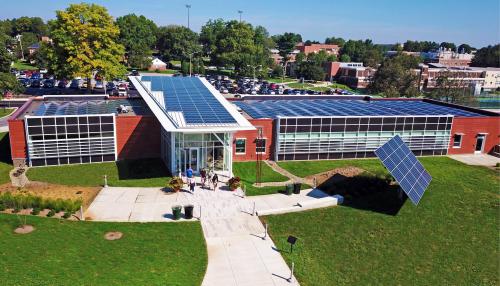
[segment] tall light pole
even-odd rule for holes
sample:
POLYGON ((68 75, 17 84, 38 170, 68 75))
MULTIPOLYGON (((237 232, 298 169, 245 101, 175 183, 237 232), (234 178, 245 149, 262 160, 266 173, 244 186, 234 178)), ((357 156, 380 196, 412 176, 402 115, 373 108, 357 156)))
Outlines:
POLYGON ((17 36, 16 34, 16 38, 20 45, 21 54, 23 62, 25 60, 24 55, 22 44, 22 34, 18 34, 17 36))
POLYGON ((185 6, 187 9, 188 20, 188 24, 187 26, 189 30, 190 27, 190 10, 191 6, 190 4, 186 4, 185 6))
POLYGON ((239 16, 239 20, 240 24, 242 20, 242 15, 243 11, 242 10, 238 10, 239 16))

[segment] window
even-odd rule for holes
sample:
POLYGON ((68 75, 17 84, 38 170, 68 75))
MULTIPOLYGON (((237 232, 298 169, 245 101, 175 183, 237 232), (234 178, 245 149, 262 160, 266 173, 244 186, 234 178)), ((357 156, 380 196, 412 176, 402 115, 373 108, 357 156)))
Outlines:
POLYGON ((460 148, 461 146, 462 138, 462 134, 454 134, 453 141, 453 148, 460 148))
POLYGON ((246 139, 244 138, 237 138, 235 144, 235 150, 236 154, 245 154, 246 150, 246 139))
POLYGON ((256 139, 256 153, 266 153, 266 139, 256 139))

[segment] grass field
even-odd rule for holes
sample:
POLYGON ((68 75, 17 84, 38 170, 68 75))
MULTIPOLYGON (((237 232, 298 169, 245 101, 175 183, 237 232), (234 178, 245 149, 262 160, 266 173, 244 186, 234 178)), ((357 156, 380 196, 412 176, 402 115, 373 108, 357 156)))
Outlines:
POLYGON ((13 108, 0 108, 0 118, 10 115, 14 110, 13 108))
POLYGON ((108 181, 108 185, 112 186, 131 187, 164 187, 170 178, 170 174, 163 163, 160 159, 142 159, 140 160, 127 160, 115 162, 89 164, 43 167, 33 168, 29 169, 27 176, 31 181, 39 181, 57 184, 79 186, 99 186, 103 184, 103 176, 107 175, 108 181))
POLYGON ((378 173, 385 172, 385 168, 383 166, 378 160, 374 159, 360 159, 356 160, 331 160, 309 161, 286 161, 278 162, 278 165, 283 168, 295 175, 301 177, 305 177, 311 175, 317 174, 323 172, 336 168, 349 166, 353 166, 361 168, 374 173, 378 173))
POLYGON ((204 275, 207 263, 207 252, 200 224, 196 222, 178 223, 115 223, 93 222, 75 222, 30 216, 26 217, 27 223, 37 228, 33 233, 22 235, 14 234, 13 230, 21 223, 15 215, 0 214, 0 269, 0 281, 5 285, 200 285, 204 275), (122 239, 114 241, 107 241, 103 237, 107 231, 119 231, 123 233, 122 239))
POLYGON ((280 77, 281 78, 270 78, 264 79, 267 81, 271 83, 276 83, 281 84, 282 82, 285 83, 291 83, 296 82, 296 79, 294 78, 285 77, 284 80, 280 77))
POLYGON ((38 68, 28 63, 26 63, 19 61, 15 61, 14 65, 12 67, 18 70, 38 70, 38 68))
MULTIPOLYGON (((305 212, 264 217, 270 224, 270 233, 288 263, 295 262, 296 275, 302 285, 497 285, 499 264, 498 225, 500 179, 495 171, 482 167, 468 166, 445 157, 419 158, 433 177, 431 184, 417 208, 408 199, 396 215, 389 215, 373 210, 342 206, 305 212), (299 239, 293 255, 288 252, 289 247, 286 242, 287 235, 296 235, 299 239)), ((359 160, 353 161, 286 162, 279 164, 301 176, 341 166, 354 165, 378 172, 384 170, 378 160, 359 160)))
MULTIPOLYGON (((239 177, 242 181, 246 188, 246 193, 248 196, 270 194, 277 193, 279 190, 283 190, 283 187, 265 187, 259 188, 252 186, 255 182, 256 178, 256 161, 250 162, 233 162, 233 171, 234 175, 239 177)), ((266 164, 262 161, 262 182, 280 182, 287 181, 288 178, 278 173, 273 170, 266 164)))
POLYGON ((10 151, 10 145, 8 133, 0 133, 0 184, 6 183, 10 181, 9 174, 10 170, 13 168, 11 160, 10 151))
POLYGON ((303 89, 310 88, 314 87, 314 85, 309 83, 304 83, 292 82, 294 83, 289 83, 286 85, 290 88, 299 89, 303 89))

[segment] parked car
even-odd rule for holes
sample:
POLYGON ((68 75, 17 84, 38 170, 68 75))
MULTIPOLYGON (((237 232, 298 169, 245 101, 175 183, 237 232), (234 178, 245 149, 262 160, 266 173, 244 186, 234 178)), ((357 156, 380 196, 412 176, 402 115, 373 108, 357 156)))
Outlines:
POLYGON ((80 89, 81 85, 80 87, 80 80, 76 79, 73 79, 71 82, 70 86, 69 87, 69 88, 74 89, 80 89))
POLYGON ((139 72, 136 70, 132 70, 132 71, 131 75, 134 76, 139 76, 139 72))
POLYGON ((54 88, 55 84, 55 81, 52 79, 47 79, 43 81, 43 87, 46 88, 54 88))
POLYGON ((97 89, 103 89, 104 87, 104 85, 102 81, 96 81, 95 86, 93 86, 97 89))
POLYGON ((25 87, 29 87, 31 84, 31 80, 27 78, 20 78, 19 80, 20 84, 24 86, 25 87))
POLYGON ((114 82, 108 82, 106 85, 106 89, 110 91, 114 90, 116 86, 114 82))
POLYGON ((38 88, 42 87, 42 81, 39 79, 36 79, 32 80, 30 87, 34 88, 38 88))

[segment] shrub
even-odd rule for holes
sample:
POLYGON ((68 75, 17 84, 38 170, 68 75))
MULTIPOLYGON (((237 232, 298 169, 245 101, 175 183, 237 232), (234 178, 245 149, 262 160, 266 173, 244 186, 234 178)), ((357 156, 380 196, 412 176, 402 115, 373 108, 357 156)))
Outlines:
POLYGON ((184 183, 180 177, 172 177, 172 178, 167 185, 168 187, 172 189, 176 192, 177 192, 181 189, 184 184, 184 183))
POLYGON ((33 208, 31 212, 32 215, 38 215, 40 213, 40 209, 38 208, 33 208))
POLYGON ((62 218, 66 219, 70 217, 71 216, 71 212, 65 212, 62 217, 62 218))
POLYGON ((0 203, 0 211, 4 211, 6 208, 4 204, 2 203, 0 203))
POLYGON ((51 217, 55 215, 55 214, 54 210, 50 210, 47 214, 46 216, 49 217, 51 217))
POLYGON ((12 212, 15 213, 16 213, 20 212, 20 208, 19 207, 15 207, 12 212))
POLYGON ((240 187, 241 187, 241 181, 240 177, 231 177, 226 184, 228 185, 231 190, 235 190, 240 187))

